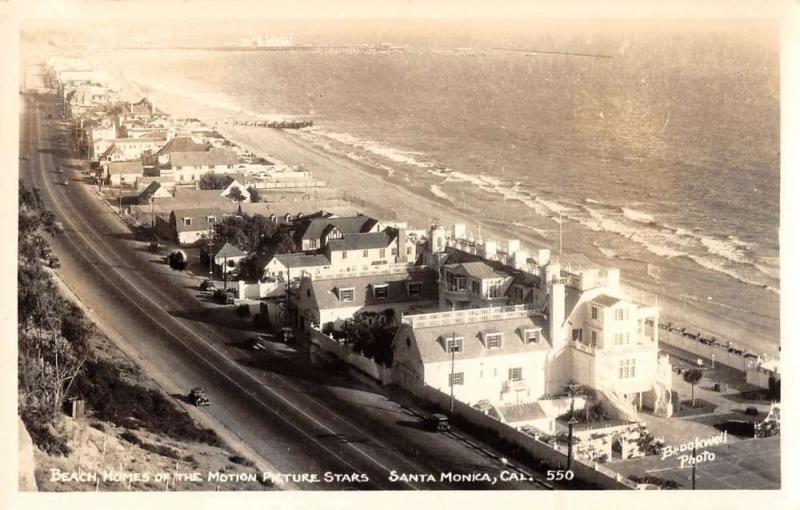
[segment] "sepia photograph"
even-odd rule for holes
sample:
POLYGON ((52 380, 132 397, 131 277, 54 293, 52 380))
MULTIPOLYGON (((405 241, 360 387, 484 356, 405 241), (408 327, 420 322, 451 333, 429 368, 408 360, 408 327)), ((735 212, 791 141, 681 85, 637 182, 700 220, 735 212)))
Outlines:
POLYGON ((544 2, 191 2, 179 0, 36 0, 12 3, 18 31, 6 86, 13 113, 2 117, 10 154, 19 149, 2 200, 17 220, 3 240, 16 256, 16 296, 10 269, 5 294, 17 320, 9 328, 10 401, 15 400, 16 485, 20 493, 411 491, 761 491, 765 496, 791 487, 781 448, 781 355, 783 287, 782 133, 786 30, 780 3, 705 2, 639 13, 634 3, 544 2))

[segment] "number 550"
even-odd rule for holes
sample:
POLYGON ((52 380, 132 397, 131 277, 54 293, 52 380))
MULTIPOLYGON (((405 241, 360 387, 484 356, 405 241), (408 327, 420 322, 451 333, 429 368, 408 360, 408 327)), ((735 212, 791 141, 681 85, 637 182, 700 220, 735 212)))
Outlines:
POLYGON ((546 474, 548 481, 559 481, 566 480, 568 481, 574 479, 574 473, 570 470, 548 470, 546 474))

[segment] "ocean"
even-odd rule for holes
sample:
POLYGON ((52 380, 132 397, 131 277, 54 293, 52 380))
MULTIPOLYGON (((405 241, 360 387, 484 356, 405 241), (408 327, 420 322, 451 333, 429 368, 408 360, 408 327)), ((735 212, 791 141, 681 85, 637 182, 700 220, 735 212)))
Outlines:
MULTIPOLYGON (((295 43, 328 46, 391 43, 397 51, 328 50, 271 52, 125 51, 122 68, 126 78, 147 89, 188 96, 234 116, 295 115, 312 117, 315 127, 289 133, 307 143, 370 165, 382 177, 471 216, 487 227, 514 232, 527 245, 559 249, 559 220, 563 251, 582 253, 601 265, 620 267, 628 282, 656 293, 676 310, 730 322, 736 340, 776 352, 779 338, 779 243, 780 137, 779 38, 776 24, 758 21, 679 22, 617 21, 530 23, 523 21, 470 22, 463 21, 415 21, 318 22, 311 30, 297 35, 300 26, 260 26, 279 35, 294 35, 295 43), (550 54, 546 50, 599 56, 550 54)), ((231 40, 223 33, 217 41, 231 40)))

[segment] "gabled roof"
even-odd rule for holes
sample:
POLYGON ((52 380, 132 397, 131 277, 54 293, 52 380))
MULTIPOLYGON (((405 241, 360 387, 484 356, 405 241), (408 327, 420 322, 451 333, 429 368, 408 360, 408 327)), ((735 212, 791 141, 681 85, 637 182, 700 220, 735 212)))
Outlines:
POLYGON ((299 220, 298 239, 303 240, 320 239, 324 232, 329 226, 333 226, 344 234, 360 233, 367 232, 373 228, 379 221, 375 219, 364 215, 360 216, 329 218, 316 217, 316 218, 306 218, 299 220))
POLYGON ((319 310, 359 307, 374 305, 379 305, 420 302, 435 302, 438 298, 438 290, 436 280, 436 272, 432 270, 408 271, 402 273, 345 278, 322 280, 303 280, 302 286, 310 285, 313 291, 317 306, 319 310), (422 282, 422 293, 418 296, 409 296, 407 286, 408 282, 422 282), (353 288, 353 300, 346 302, 340 301, 337 294, 338 289, 353 288), (379 299, 374 296, 373 285, 387 285, 387 298, 379 299))
POLYGON ((176 221, 176 229, 178 232, 189 231, 208 231, 213 224, 209 224, 208 219, 209 216, 214 216, 217 223, 223 220, 224 212, 218 208, 194 208, 192 209, 182 209, 174 210, 170 213, 175 215, 176 221), (192 225, 188 226, 183 225, 182 219, 187 217, 192 218, 192 225))
POLYGON ((135 160, 133 161, 116 161, 108 163, 108 175, 125 175, 132 174, 143 175, 143 166, 141 160, 135 160))
MULTIPOLYGON (((543 316, 535 315, 531 317, 509 319, 491 320, 441 326, 417 327, 412 330, 423 363, 450 361, 452 354, 445 351, 445 339, 454 336, 463 338, 463 351, 455 353, 455 360, 473 359, 491 356, 543 351, 550 349, 550 343, 546 337, 547 333, 546 322, 543 316), (483 342, 483 335, 490 332, 501 332, 503 336, 500 348, 488 349, 483 342), (525 329, 540 329, 540 338, 538 343, 525 343, 522 335, 525 329)), ((403 325, 404 328, 410 328, 410 325, 403 325)))
POLYGON ((176 152, 203 152, 208 150, 210 146, 206 144, 197 144, 191 137, 185 136, 178 136, 169 141, 165 146, 160 149, 157 154, 159 156, 176 152))
POLYGON ((175 151, 170 153, 170 165, 173 167, 195 167, 225 165, 235 165, 238 161, 238 157, 235 152, 227 149, 222 149, 212 148, 207 151, 199 151, 179 152, 175 151))
POLYGON ((112 143, 103 153, 100 157, 104 159, 112 155, 117 155, 124 156, 124 152, 114 143, 112 143))
POLYGON ((222 258, 227 257, 231 258, 242 257, 246 256, 246 252, 243 251, 237 247, 227 242, 214 255, 215 258, 222 258))
POLYGON ((462 274, 466 276, 470 276, 477 279, 493 279, 510 277, 509 275, 490 266, 482 261, 475 261, 473 262, 465 262, 452 265, 445 265, 449 272, 456 274, 462 274))
POLYGON ((594 303, 604 307, 612 307, 621 301, 620 299, 606 294, 602 294, 592 299, 592 303, 594 303))
POLYGON ((171 197, 171 195, 168 191, 164 190, 163 186, 157 181, 152 181, 139 195, 139 201, 149 201, 153 197, 155 197, 159 190, 163 190, 163 193, 166 193, 165 199, 167 196, 171 197))
POLYGON ((290 269, 296 268, 317 267, 324 267, 330 265, 330 261, 326 255, 322 254, 289 253, 288 253, 284 254, 275 254, 273 258, 278 261, 286 267, 290 269))
POLYGON ((348 234, 343 234, 342 239, 333 239, 328 242, 331 251, 338 251, 366 249, 385 248, 391 243, 392 239, 384 230, 383 232, 348 234))

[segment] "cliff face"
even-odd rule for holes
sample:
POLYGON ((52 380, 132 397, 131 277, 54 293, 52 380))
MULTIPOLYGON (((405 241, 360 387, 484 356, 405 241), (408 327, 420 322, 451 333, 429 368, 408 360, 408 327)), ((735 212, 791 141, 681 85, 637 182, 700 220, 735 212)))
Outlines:
POLYGON ((19 491, 37 491, 38 489, 34 474, 34 449, 30 434, 28 432, 22 420, 18 418, 19 469, 18 478, 18 487, 19 491))

